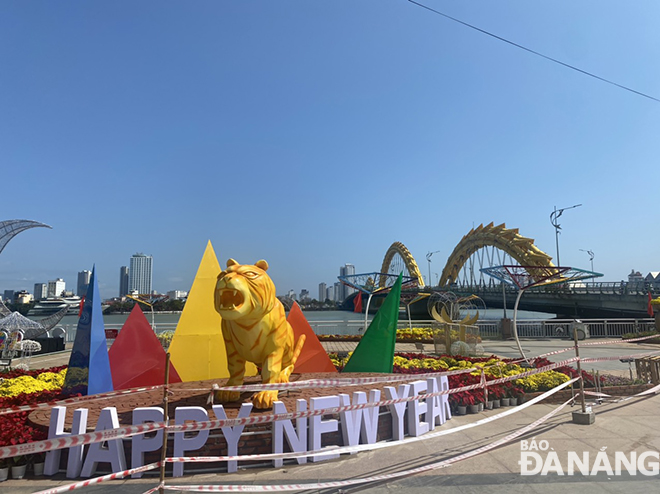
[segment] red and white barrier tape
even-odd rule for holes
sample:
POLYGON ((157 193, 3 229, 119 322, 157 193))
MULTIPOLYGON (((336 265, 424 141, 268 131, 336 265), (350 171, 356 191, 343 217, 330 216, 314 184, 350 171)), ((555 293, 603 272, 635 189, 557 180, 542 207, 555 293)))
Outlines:
MULTIPOLYGON (((481 382, 476 384, 415 396, 370 403, 343 406, 328 409, 310 410, 280 414, 272 414, 239 418, 220 419, 167 426, 168 432, 172 433, 216 429, 227 426, 263 424, 279 420, 290 420, 318 415, 331 414, 377 406, 386 406, 411 401, 476 389, 482 387, 481 382)), ((62 437, 4 447, 0 447, 0 458, 6 458, 95 443, 122 438, 158 430, 167 427, 163 421, 156 423, 149 423, 71 436, 62 437)), ((504 382, 517 379, 523 376, 539 373, 557 367, 563 366, 568 360, 546 366, 513 376, 508 376, 497 381, 504 382)), ((439 374, 428 374, 416 375, 417 377, 429 375, 434 377, 439 374)))
POLYGON ((76 397, 56 401, 52 401, 33 405, 15 406, 0 410, 0 415, 11 414, 11 413, 32 411, 37 409, 48 408, 55 406, 60 406, 103 399, 107 399, 128 394, 141 393, 150 391, 164 387, 161 385, 157 385, 148 387, 134 388, 92 395, 76 397))
MULTIPOLYGON (((441 395, 450 394, 481 388, 481 382, 472 385, 416 396, 363 404, 350 405, 321 410, 310 410, 280 414, 274 414, 227 419, 221 419, 167 426, 168 432, 173 433, 216 429, 227 426, 263 424, 279 420, 290 420, 318 415, 339 413, 377 406, 386 406, 404 402, 430 398, 441 395)), ((167 427, 163 421, 158 423, 150 423, 72 436, 63 437, 3 447, 0 448, 0 458, 6 458, 95 443, 122 438, 158 430, 167 427)), ((577 357, 556 363, 511 376, 485 382, 488 386, 519 379, 559 367, 575 361, 577 357)), ((414 375, 417 379, 427 376, 436 377, 442 373, 430 373, 414 375)), ((607 357, 602 359, 611 359, 607 357)))
POLYGON ((604 361, 620 360, 624 358, 641 358, 658 354, 660 353, 660 349, 658 351, 635 354, 624 356, 614 356, 598 357, 594 357, 580 358, 581 363, 591 363, 595 362, 604 361))
POLYGON ((44 452, 60 449, 107 441, 159 430, 165 428, 165 423, 161 422, 159 423, 146 423, 139 425, 106 430, 78 435, 61 437, 39 441, 9 446, 0 448, 0 458, 6 458, 44 452))
MULTIPOLYGON (((313 388, 344 387, 373 384, 379 384, 391 382, 402 382, 442 376, 458 375, 473 372, 481 369, 477 367, 470 367, 472 368, 459 369, 451 371, 438 371, 420 374, 391 374, 386 376, 354 378, 320 379, 314 379, 281 383, 268 383, 234 386, 223 386, 213 385, 213 390, 218 391, 223 390, 245 392, 255 392, 265 390, 284 390, 313 388)), ((207 391, 210 389, 206 388, 198 391, 207 391)))
POLYGON ((322 482, 309 484, 251 485, 194 485, 162 486, 166 490, 217 492, 277 492, 303 490, 313 490, 343 487, 352 485, 392 480, 423 472, 446 467, 454 463, 473 457, 491 450, 509 442, 525 434, 551 418, 574 400, 572 398, 536 421, 494 442, 466 453, 442 461, 416 468, 394 473, 340 481, 322 482))
MULTIPOLYGON (((626 401, 633 398, 645 396, 651 394, 657 394, 660 390, 660 384, 653 387, 643 391, 631 396, 623 397, 619 397, 620 401, 626 401)), ((595 396, 599 397, 608 398, 617 398, 617 397, 605 393, 588 391, 584 391, 585 395, 595 396)))
POLYGON ((51 489, 40 491, 33 494, 57 494, 71 491, 97 484, 110 480, 120 479, 133 474, 134 473, 142 472, 154 469, 160 467, 160 462, 150 464, 120 472, 116 472, 111 474, 100 477, 98 477, 75 483, 66 485, 51 489))
POLYGON ((575 357, 559 362, 551 364, 535 369, 511 376, 490 380, 486 381, 486 385, 489 386, 499 384, 513 380, 520 379, 542 372, 554 369, 554 368, 563 367, 569 364, 578 360, 578 357, 575 357))
MULTIPOLYGON (((597 341, 585 343, 579 343, 578 346, 580 347, 597 345, 614 344, 628 343, 632 342, 636 342, 659 337, 659 335, 652 335, 648 336, 623 340, 617 340, 597 341)), ((553 351, 543 354, 525 359, 517 359, 508 363, 514 363, 521 362, 527 360, 532 360, 562 353, 574 350, 575 348, 574 346, 570 346, 565 348, 553 351)))
MULTIPOLYGON (((436 438, 440 436, 455 433, 470 428, 476 427, 499 419, 528 407, 546 398, 577 380, 576 378, 549 391, 518 407, 478 421, 454 428, 396 441, 336 448, 329 450, 310 451, 303 453, 283 453, 212 457, 193 457, 167 458, 166 461, 171 463, 180 462, 214 462, 234 460, 238 461, 284 459, 315 455, 349 453, 397 446, 414 442, 436 438)), ((131 474, 150 470, 160 467, 160 462, 156 462, 144 466, 115 473, 43 491, 35 494, 56 494, 67 492, 107 481, 125 477, 131 474)), ((155 492, 160 485, 144 494, 155 492)))
POLYGON ((574 378, 520 405, 486 418, 449 429, 444 429, 433 432, 429 432, 421 436, 411 437, 401 440, 341 447, 296 453, 276 453, 233 456, 207 457, 189 457, 167 458, 166 462, 205 462, 238 461, 270 460, 277 459, 293 459, 302 457, 330 455, 361 452, 398 446, 431 439, 451 434, 489 423, 519 412, 546 399, 557 392, 574 383, 579 378, 574 378))

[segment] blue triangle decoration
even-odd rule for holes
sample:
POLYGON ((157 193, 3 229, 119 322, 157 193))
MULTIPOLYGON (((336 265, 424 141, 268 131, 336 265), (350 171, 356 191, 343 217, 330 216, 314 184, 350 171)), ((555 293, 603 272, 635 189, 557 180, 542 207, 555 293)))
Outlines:
POLYGON ((113 386, 103 319, 102 314, 101 301, 94 266, 91 276, 89 286, 77 327, 77 331, 70 359, 63 390, 66 394, 74 394, 89 395, 113 391, 113 386))

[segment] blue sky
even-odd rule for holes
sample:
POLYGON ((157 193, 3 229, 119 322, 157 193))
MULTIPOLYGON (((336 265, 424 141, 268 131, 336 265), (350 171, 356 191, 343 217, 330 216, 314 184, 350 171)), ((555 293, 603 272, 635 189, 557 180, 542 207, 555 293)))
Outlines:
MULTIPOLYGON (((590 268, 587 249, 595 252, 594 266, 609 282, 625 279, 632 268, 644 273, 660 269, 657 204, 660 104, 532 55, 402 0, 307 1, 46 1, 7 0, 0 3, 0 159, 3 183, 1 220, 30 219, 51 225, 53 230, 31 229, 15 237, 0 255, 0 289, 32 289, 34 283, 62 277, 74 288, 77 272, 95 265, 104 298, 118 294, 119 270, 136 251, 154 256, 155 290, 189 289, 208 239, 222 264, 231 257, 248 264, 265 257, 279 293, 306 288, 315 296, 319 282, 333 283, 343 263, 354 263, 358 272, 378 271, 389 244, 401 240, 427 274, 426 253, 434 250, 432 272, 439 272, 456 244, 473 226, 492 221, 514 227, 554 257, 556 236, 548 218, 553 209, 583 203, 561 217, 560 257, 563 265, 590 268)), ((660 5, 654 1, 475 1, 469 2, 425 0, 426 5, 579 68, 660 99, 660 5)))

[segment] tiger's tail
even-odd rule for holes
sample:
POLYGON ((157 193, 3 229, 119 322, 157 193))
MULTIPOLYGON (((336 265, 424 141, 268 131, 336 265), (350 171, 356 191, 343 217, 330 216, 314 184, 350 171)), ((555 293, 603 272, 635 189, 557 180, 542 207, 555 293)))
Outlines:
POLYGON ((280 376, 280 382, 289 382, 289 378, 294 369, 297 360, 301 352, 303 347, 306 340, 306 335, 302 334, 299 338, 294 349, 290 365, 281 371, 280 376))

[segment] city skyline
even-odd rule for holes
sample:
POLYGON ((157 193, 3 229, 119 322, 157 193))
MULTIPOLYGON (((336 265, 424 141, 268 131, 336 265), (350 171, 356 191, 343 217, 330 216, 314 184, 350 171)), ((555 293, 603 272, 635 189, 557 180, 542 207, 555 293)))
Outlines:
MULTIPOLYGON (((61 277, 74 287, 78 271, 95 269, 102 298, 118 296, 118 271, 137 250, 155 258, 154 290, 189 289, 209 239, 223 268, 230 257, 248 265, 264 258, 279 293, 334 283, 337 267, 351 261, 360 273, 379 271, 389 245, 398 240, 413 254, 424 277, 430 274, 425 254, 433 252, 430 268, 432 282, 462 237, 474 227, 492 222, 516 229, 555 259, 556 239, 550 216, 553 210, 582 205, 561 215, 559 241, 561 264, 591 270, 604 273, 603 281, 624 281, 632 268, 643 273, 660 269, 654 195, 649 191, 659 180, 660 103, 544 59, 407 2, 235 1, 195 3, 106 1, 30 2, 7 0, 0 4, 0 39, 3 65, 0 126, 1 165, 9 184, 3 189, 4 219, 31 219, 53 227, 29 229, 11 240, 0 256, 0 289, 26 289, 61 277)), ((562 1, 543 4, 504 0, 497 2, 457 2, 432 6, 455 18, 626 87, 660 98, 660 67, 647 61, 658 58, 660 4, 650 2, 562 1)))

